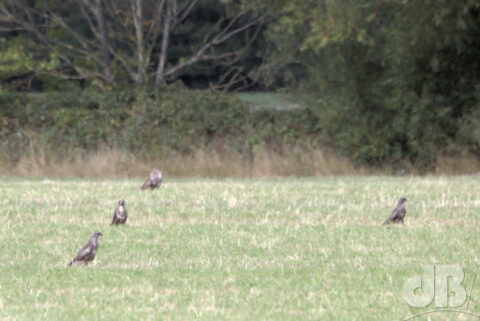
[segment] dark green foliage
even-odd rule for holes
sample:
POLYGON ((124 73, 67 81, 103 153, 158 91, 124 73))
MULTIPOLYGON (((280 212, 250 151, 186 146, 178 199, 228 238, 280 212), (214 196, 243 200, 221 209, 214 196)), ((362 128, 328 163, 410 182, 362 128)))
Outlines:
POLYGON ((257 111, 253 113, 255 134, 255 138, 258 142, 267 143, 273 146, 281 146, 285 143, 292 145, 301 145, 307 148, 306 144, 312 141, 319 143, 321 139, 320 120, 319 115, 312 109, 307 108, 285 111, 279 111, 269 110, 257 111))
POLYGON ((37 94, 10 94, 0 96, 0 138, 3 157, 7 157, 15 163, 33 145, 41 146, 47 155, 66 158, 75 150, 92 151, 102 147, 117 147, 140 153, 146 157, 159 157, 165 152, 173 150, 183 153, 189 153, 198 148, 214 148, 218 141, 249 157, 252 146, 256 144, 265 144, 271 147, 281 146, 285 143, 301 144, 309 137, 320 140, 319 118, 308 110, 252 112, 233 95, 225 94, 209 91, 197 91, 181 89, 159 91, 147 90, 141 91, 131 90, 99 92, 91 90, 64 93, 56 92, 37 94))
POLYGON ((95 92, 90 90, 66 93, 53 93, 22 95, 2 95, 0 104, 8 107, 2 109, 2 141, 14 145, 26 143, 24 137, 44 140, 58 154, 68 153, 73 149, 94 150, 102 146, 121 146, 133 151, 161 151, 163 146, 185 151, 197 144, 207 144, 216 137, 223 135, 235 137, 248 122, 248 114, 242 105, 228 96, 197 91, 164 91, 156 93, 127 91, 95 92))
POLYGON ((296 70, 308 70, 308 75, 294 78, 309 95, 309 105, 319 110, 321 117, 321 125, 327 139, 340 150, 354 160, 374 165, 409 162, 421 169, 431 169, 439 155, 462 151, 480 153, 478 123, 480 108, 479 90, 480 86, 480 2, 472 0, 462 0, 453 2, 420 0, 416 1, 354 1, 350 0, 324 1, 297 0, 286 2, 279 12, 283 17, 270 27, 269 36, 279 49, 283 60, 279 62, 272 58, 271 69, 280 70, 280 75, 269 74, 278 77, 291 78, 292 65, 296 70))

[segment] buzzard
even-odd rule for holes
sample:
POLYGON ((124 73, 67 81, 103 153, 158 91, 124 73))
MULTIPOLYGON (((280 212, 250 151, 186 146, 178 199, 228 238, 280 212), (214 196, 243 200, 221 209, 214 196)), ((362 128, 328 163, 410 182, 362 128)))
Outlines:
POLYGON ((127 211, 125 207, 125 201, 123 200, 119 200, 118 202, 118 206, 115 210, 113 215, 113 219, 112 220, 111 225, 116 225, 125 224, 127 220, 127 215, 128 215, 127 211))
POLYGON ((404 203, 408 200, 404 197, 400 198, 396 207, 392 212, 391 214, 383 224, 383 225, 387 225, 393 223, 404 223, 404 218, 406 214, 406 209, 404 203))
POLYGON ((142 186, 141 189, 144 190, 148 188, 152 190, 160 186, 162 181, 162 172, 157 169, 153 169, 155 170, 152 170, 148 177, 142 186))
POLYGON ((86 245, 79 250, 76 256, 69 264, 70 266, 73 264, 84 264, 86 265, 95 259, 95 258, 99 245, 98 238, 103 235, 102 234, 101 232, 95 232, 90 236, 89 240, 86 245))

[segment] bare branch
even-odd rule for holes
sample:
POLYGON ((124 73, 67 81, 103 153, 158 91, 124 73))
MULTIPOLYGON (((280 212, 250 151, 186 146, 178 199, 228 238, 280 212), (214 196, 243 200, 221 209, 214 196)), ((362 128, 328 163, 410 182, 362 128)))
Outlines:
POLYGON ((175 22, 172 28, 173 29, 178 25, 182 23, 186 18, 194 7, 197 4, 198 0, 193 0, 189 3, 187 2, 180 10, 179 12, 183 12, 182 13, 179 17, 175 19, 175 22))
POLYGON ((111 60, 108 48, 108 41, 105 28, 104 18, 102 4, 102 0, 96 0, 94 5, 87 0, 83 0, 82 2, 92 13, 95 16, 97 27, 95 27, 85 12, 84 16, 86 19, 92 32, 99 41, 100 44, 95 43, 81 35, 70 27, 63 19, 52 12, 49 13, 52 18, 61 26, 71 34, 80 44, 86 50, 85 55, 87 56, 96 57, 88 51, 90 45, 101 50, 102 54, 102 60, 97 60, 104 69, 104 77, 102 77, 107 83, 112 84, 113 82, 113 74, 111 68, 111 60))
MULTIPOLYGON (((83 6, 80 6, 83 17, 84 17, 88 24, 90 29, 97 39, 101 38, 100 37, 99 32, 94 25, 88 14, 85 10, 85 6, 81 5, 83 6)), ((88 1, 84 0, 83 2, 84 4, 87 3, 88 5, 88 1)), ((91 8, 90 7, 86 7, 89 8, 91 11, 91 8)))
POLYGON ((165 82, 165 74, 164 72, 168 49, 170 33, 170 27, 172 20, 172 0, 167 0, 167 5, 165 13, 165 17, 163 31, 162 44, 161 51, 159 59, 159 62, 156 74, 155 83, 158 85, 165 82))
MULTIPOLYGON (((84 37, 75 31, 66 24, 63 19, 52 12, 44 13, 38 11, 32 8, 25 6, 21 6, 12 1, 11 6, 19 11, 14 14, 2 5, 0 8, 4 14, 8 15, 18 25, 23 29, 33 35, 77 73, 79 79, 96 78, 107 80, 105 76, 93 71, 86 71, 72 60, 76 53, 83 58, 90 58, 101 65, 102 61, 95 56, 92 47, 97 48, 98 44, 84 37), (71 34, 74 39, 80 44, 80 48, 56 39, 49 38, 48 33, 44 34, 40 30, 33 15, 47 21, 52 18, 54 22, 71 34)), ((76 79, 77 76, 67 73, 63 75, 69 79, 76 79)), ((58 76, 56 72, 50 72, 51 75, 58 76)), ((45 25, 44 28, 52 28, 48 25, 45 25)))
POLYGON ((145 64, 147 67, 150 63, 151 58, 153 49, 155 46, 157 42, 158 36, 160 29, 160 20, 162 16, 162 12, 164 9, 164 5, 165 7, 166 0, 161 0, 160 4, 158 6, 152 23, 151 23, 146 35, 146 42, 150 42, 147 46, 146 53, 146 60, 145 64))
POLYGON ((118 61, 125 70, 131 79, 132 81, 136 81, 137 77, 137 75, 133 70, 131 67, 131 63, 128 62, 122 55, 117 53, 117 52, 113 47, 109 47, 109 50, 115 59, 119 60, 118 61))
POLYGON ((111 68, 111 60, 109 50, 108 40, 105 25, 102 4, 102 0, 95 0, 95 9, 97 24, 100 35, 100 42, 103 59, 103 66, 105 70, 105 79, 108 84, 113 84, 113 74, 111 68))
POLYGON ((90 45, 94 46, 95 44, 90 40, 82 36, 78 33, 72 29, 64 22, 62 18, 58 16, 51 12, 50 15, 51 16, 53 21, 55 22, 71 34, 74 39, 85 49, 88 49, 90 45))
POLYGON ((222 43, 236 34, 245 30, 258 23, 263 21, 266 18, 263 15, 253 20, 248 23, 229 32, 224 34, 216 39, 213 43, 215 45, 222 43))
POLYGON ((136 0, 127 1, 119 0, 81 0, 77 2, 68 2, 67 10, 78 8, 79 12, 72 15, 63 15, 64 11, 36 9, 33 5, 18 0, 0 0, 0 30, 20 30, 30 34, 41 42, 48 51, 56 54, 67 69, 52 72, 62 74, 67 78, 97 78, 112 84, 114 80, 114 71, 120 70, 129 77, 132 82, 143 83, 154 79, 156 84, 163 84, 167 78, 196 63, 207 60, 216 61, 218 66, 225 66, 231 69, 221 77, 221 81, 229 82, 222 87, 240 84, 242 80, 251 83, 240 66, 241 60, 256 37, 260 28, 266 21, 266 15, 254 16, 253 11, 240 9, 235 5, 225 10, 233 9, 234 13, 229 12, 219 19, 201 41, 192 47, 190 55, 170 66, 171 40, 176 36, 175 32, 188 18, 202 2, 198 0, 156 0, 152 1, 136 0), (246 34, 240 50, 217 49, 224 43, 240 36, 246 34), (84 28, 77 28, 78 21, 71 18, 80 18, 88 28, 88 35, 84 33, 84 28), (151 64, 157 57, 159 62, 154 69, 151 64), (63 30, 67 37, 51 30, 63 30), (251 28, 257 28, 251 33, 251 28), (155 52, 158 47, 160 52, 155 52))
POLYGON ((137 57, 138 61, 137 66, 137 83, 143 83, 145 79, 146 66, 145 61, 145 49, 143 27, 143 5, 142 0, 136 0, 135 5, 132 1, 131 7, 132 5, 133 20, 134 22, 136 39, 137 57))
POLYGON ((225 55, 230 55, 233 53, 229 53, 220 55, 211 54, 206 56, 205 52, 212 47, 224 42, 240 32, 245 30, 258 23, 262 22, 266 17, 263 15, 254 19, 240 27, 230 30, 235 22, 242 16, 247 12, 241 12, 236 16, 214 37, 208 41, 205 42, 190 59, 187 60, 174 66, 165 72, 165 76, 171 75, 199 61, 203 60, 220 59, 225 57, 225 55))

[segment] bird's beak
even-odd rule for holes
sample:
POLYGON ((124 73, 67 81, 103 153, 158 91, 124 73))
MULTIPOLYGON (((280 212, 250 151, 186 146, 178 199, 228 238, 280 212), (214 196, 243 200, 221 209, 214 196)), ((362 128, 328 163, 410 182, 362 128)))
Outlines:
POLYGON ((101 233, 99 233, 99 236, 103 236, 103 234, 101 233))

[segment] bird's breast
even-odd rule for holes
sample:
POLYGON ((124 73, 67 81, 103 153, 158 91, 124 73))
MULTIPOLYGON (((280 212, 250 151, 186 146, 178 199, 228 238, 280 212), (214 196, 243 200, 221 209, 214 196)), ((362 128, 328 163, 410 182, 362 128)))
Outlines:
POLYGON ((126 212, 126 209, 122 206, 121 205, 118 209, 118 214, 121 216, 125 216, 126 212))

